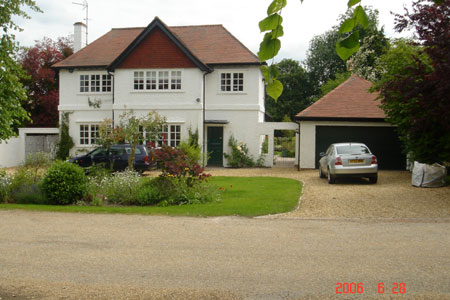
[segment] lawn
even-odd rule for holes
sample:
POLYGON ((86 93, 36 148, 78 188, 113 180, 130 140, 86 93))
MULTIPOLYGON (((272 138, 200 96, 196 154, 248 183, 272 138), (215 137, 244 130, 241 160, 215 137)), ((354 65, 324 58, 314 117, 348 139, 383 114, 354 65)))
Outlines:
POLYGON ((213 177, 208 180, 219 188, 225 189, 222 193, 222 199, 220 202, 179 206, 163 207, 139 207, 135 206, 121 207, 117 207, 105 206, 101 207, 87 206, 60 206, 42 205, 0 204, 0 209, 20 209, 38 211, 74 212, 87 213, 107 213, 140 214, 181 216, 223 216, 236 215, 248 217, 287 212, 293 210, 297 205, 301 192, 302 187, 300 182, 292 179, 283 178, 261 177, 213 177))

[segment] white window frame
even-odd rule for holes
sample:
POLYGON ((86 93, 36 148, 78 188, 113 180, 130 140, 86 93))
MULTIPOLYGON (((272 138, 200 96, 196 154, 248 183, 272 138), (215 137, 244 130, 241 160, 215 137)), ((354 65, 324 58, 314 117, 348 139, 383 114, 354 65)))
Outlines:
POLYGON ((151 69, 147 70, 137 70, 133 72, 132 85, 132 92, 181 92, 183 87, 183 71, 176 69, 177 70, 169 69, 170 70, 162 69, 151 69))
POLYGON ((220 93, 245 93, 245 72, 239 71, 222 71, 224 72, 220 72, 219 79, 219 89, 220 93))
POLYGON ((79 139, 78 141, 80 146, 88 146, 97 145, 96 140, 99 136, 99 124, 97 123, 80 123, 79 126, 79 139))
POLYGON ((78 78, 79 80, 79 93, 84 94, 100 94, 111 93, 112 89, 112 76, 109 74, 101 72, 103 73, 88 73, 80 74, 78 78))
POLYGON ((174 123, 167 123, 169 124, 164 124, 162 130, 159 135, 158 139, 156 141, 155 137, 150 137, 141 127, 139 130, 143 136, 145 141, 150 141, 155 143, 155 147, 160 147, 164 144, 168 145, 172 147, 178 147, 181 141, 182 124, 174 123))

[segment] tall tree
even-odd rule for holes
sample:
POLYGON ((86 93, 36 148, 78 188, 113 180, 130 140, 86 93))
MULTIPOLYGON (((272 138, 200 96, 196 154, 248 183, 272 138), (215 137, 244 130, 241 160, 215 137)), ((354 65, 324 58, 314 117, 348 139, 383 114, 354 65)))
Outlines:
POLYGON ((311 104, 311 96, 313 93, 314 87, 311 82, 307 73, 297 60, 285 59, 280 62, 277 65, 280 71, 279 79, 282 83, 284 87, 284 93, 280 96, 276 103, 271 97, 266 97, 266 113, 272 117, 274 121, 282 121, 285 116, 288 116, 292 121, 296 114, 311 104))
POLYGON ((400 32, 407 28, 414 28, 417 36, 417 42, 415 47, 411 49, 404 45, 395 48, 395 50, 403 50, 411 52, 395 57, 392 51, 380 59, 385 70, 381 78, 376 85, 382 99, 382 107, 385 111, 390 122, 398 126, 398 131, 406 150, 412 159, 427 163, 442 162, 450 163, 450 99, 450 82, 448 75, 450 71, 450 0, 445 0, 439 5, 430 0, 418 0, 413 3, 411 12, 407 10, 404 15, 396 15, 396 30, 400 32))
POLYGON ((57 73, 50 67, 54 64, 64 59, 73 53, 72 41, 68 38, 59 38, 56 42, 48 38, 44 37, 41 41, 37 41, 34 47, 24 49, 21 55, 20 61, 23 69, 27 72, 28 77, 22 80, 22 82, 27 91, 28 100, 22 105, 31 115, 31 122, 26 126, 35 127, 55 127, 58 123, 58 112, 57 107, 59 102, 58 83, 58 78, 57 73))
POLYGON ((341 36, 338 31, 336 26, 332 29, 320 35, 314 36, 310 43, 305 62, 307 69, 310 74, 311 78, 316 85, 318 87, 330 79, 335 79, 336 74, 345 72, 347 70, 346 63, 336 54, 335 45, 341 36))
POLYGON ((14 31, 22 30, 13 20, 14 16, 29 18, 22 7, 28 7, 34 11, 40 11, 33 0, 0 0, 0 26, 2 33, 0 39, 0 141, 8 139, 9 137, 17 135, 16 129, 21 123, 29 118, 27 113, 20 104, 26 100, 26 92, 21 83, 21 81, 26 75, 17 62, 17 58, 18 44, 15 40, 14 31))
MULTIPOLYGON (((314 81, 317 87, 316 96, 320 94, 319 87, 329 81, 332 82, 336 79, 337 74, 342 74, 347 72, 347 65, 336 52, 336 43, 344 37, 347 33, 340 33, 340 29, 344 27, 349 18, 354 14, 354 10, 350 9, 344 14, 339 17, 339 24, 335 26, 330 30, 321 35, 316 36, 311 40, 305 63, 312 80, 314 81)), ((368 66, 373 67, 376 58, 384 53, 388 40, 385 36, 383 28, 378 28, 378 18, 379 14, 378 10, 368 7, 363 8, 367 13, 367 26, 365 27, 359 24, 355 25, 355 29, 358 33, 358 42, 363 44, 362 50, 360 47, 359 51, 363 51, 364 59, 357 59, 358 69, 363 69, 368 66)))

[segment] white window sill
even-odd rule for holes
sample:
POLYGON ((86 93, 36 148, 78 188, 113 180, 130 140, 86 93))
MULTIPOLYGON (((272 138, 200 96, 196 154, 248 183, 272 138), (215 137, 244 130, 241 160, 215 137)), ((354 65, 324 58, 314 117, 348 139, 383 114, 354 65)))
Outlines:
POLYGON ((108 95, 112 95, 112 92, 90 92, 82 93, 84 92, 79 92, 78 91, 77 96, 99 96, 108 95))
POLYGON ((185 93, 185 91, 183 90, 133 90, 129 93, 134 94, 150 94, 167 93, 185 93))
POLYGON ((233 91, 227 92, 220 91, 216 94, 221 95, 247 95, 247 93, 242 91, 236 92, 233 91))

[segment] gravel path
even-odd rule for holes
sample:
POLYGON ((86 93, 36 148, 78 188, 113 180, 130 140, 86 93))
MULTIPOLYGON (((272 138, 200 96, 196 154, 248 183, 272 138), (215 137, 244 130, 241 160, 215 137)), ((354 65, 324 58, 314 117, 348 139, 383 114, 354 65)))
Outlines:
POLYGON ((361 179, 353 179, 341 180, 331 185, 327 183, 326 179, 320 179, 317 170, 303 170, 299 172, 294 168, 250 169, 221 169, 208 169, 207 172, 217 176, 268 176, 294 178, 304 183, 304 189, 299 210, 280 216, 291 218, 376 218, 415 219, 450 218, 450 186, 439 188, 418 188, 411 186, 411 173, 404 171, 379 171, 379 179, 377 184, 369 184, 367 180, 361 179))
POLYGON ((392 297, 392 283, 406 282, 406 299, 450 299, 450 257, 448 253, 450 246, 450 222, 441 221, 433 222, 402 222, 330 220, 260 219, 235 217, 201 218, 33 212, 17 211, 0 211, 0 297, 4 299, 182 299, 242 299, 251 300, 306 299, 346 299, 345 295, 336 296, 336 282, 360 282, 364 283, 364 292, 356 299, 374 299, 378 297, 377 286, 382 281, 386 287, 386 298, 392 297))

